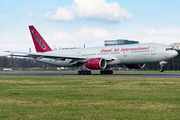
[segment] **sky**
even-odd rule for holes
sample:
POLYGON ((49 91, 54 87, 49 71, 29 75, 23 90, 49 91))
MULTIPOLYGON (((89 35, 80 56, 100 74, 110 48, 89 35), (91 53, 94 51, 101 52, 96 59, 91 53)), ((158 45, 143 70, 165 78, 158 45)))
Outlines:
POLYGON ((35 50, 29 30, 28 26, 32 24, 36 28, 46 41, 52 49, 57 48, 84 47, 82 46, 91 47, 104 46, 104 40, 108 40, 125 39, 138 41, 141 43, 160 43, 169 45, 175 43, 180 43, 180 0, 15 0, 0 0, 0 56, 8 54, 3 51, 11 51, 28 52, 30 47, 34 53, 35 50))

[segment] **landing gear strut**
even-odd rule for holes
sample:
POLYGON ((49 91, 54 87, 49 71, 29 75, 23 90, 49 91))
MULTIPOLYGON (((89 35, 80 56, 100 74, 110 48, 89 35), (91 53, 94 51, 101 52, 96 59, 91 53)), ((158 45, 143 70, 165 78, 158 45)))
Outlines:
POLYGON ((81 75, 90 75, 91 73, 91 71, 87 69, 87 68, 85 64, 82 64, 81 68, 82 69, 78 71, 78 74, 81 75))
POLYGON ((102 70, 101 69, 100 74, 113 74, 113 71, 111 70, 102 70))
POLYGON ((160 68, 159 70, 160 72, 164 72, 164 61, 160 61, 162 62, 159 62, 160 68))

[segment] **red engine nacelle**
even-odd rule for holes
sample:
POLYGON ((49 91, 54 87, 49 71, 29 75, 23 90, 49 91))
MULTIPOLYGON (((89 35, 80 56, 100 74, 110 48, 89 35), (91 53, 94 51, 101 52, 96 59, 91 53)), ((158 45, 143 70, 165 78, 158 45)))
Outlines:
POLYGON ((86 67, 90 69, 104 69, 106 67, 107 63, 105 59, 103 58, 90 58, 92 59, 88 59, 86 62, 86 67))
POLYGON ((126 67, 132 69, 136 69, 141 68, 141 69, 145 67, 145 64, 127 64, 126 67))

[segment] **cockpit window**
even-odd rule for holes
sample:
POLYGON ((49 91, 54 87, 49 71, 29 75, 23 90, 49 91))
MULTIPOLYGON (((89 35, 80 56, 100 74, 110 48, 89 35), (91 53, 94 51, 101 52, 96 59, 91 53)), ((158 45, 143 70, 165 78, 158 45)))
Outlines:
POLYGON ((170 50, 174 50, 174 48, 166 48, 166 51, 170 50))

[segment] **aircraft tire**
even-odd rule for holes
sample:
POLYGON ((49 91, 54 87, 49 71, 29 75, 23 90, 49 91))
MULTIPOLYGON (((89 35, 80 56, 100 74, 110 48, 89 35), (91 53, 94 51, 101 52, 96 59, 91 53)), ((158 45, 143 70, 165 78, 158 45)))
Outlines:
POLYGON ((110 70, 108 70, 107 69, 106 74, 110 74, 110 70))
POLYGON ((82 73, 83 76, 85 73, 85 71, 84 70, 81 71, 82 73))
POLYGON ((86 71, 85 69, 84 74, 87 75, 88 73, 87 69, 86 71))
POLYGON ((104 71, 102 70, 101 69, 100 74, 104 74, 104 71))
POLYGON ((83 69, 82 71, 78 71, 78 75, 91 75, 91 71, 90 70, 86 70, 84 71, 83 69))
POLYGON ((90 75, 91 73, 91 71, 88 71, 87 74, 90 75))
POLYGON ((111 70, 102 70, 101 69, 100 74, 113 74, 113 71, 111 70))
POLYGON ((81 75, 83 73, 80 71, 78 71, 78 75, 81 75))

